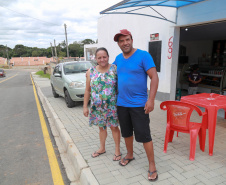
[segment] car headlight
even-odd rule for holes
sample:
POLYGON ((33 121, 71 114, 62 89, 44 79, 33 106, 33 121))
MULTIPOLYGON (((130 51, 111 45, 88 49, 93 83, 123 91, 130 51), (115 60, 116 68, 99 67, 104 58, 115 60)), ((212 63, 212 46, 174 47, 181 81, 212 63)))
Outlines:
POLYGON ((81 88, 85 87, 85 83, 81 82, 71 82, 69 85, 70 88, 81 88))

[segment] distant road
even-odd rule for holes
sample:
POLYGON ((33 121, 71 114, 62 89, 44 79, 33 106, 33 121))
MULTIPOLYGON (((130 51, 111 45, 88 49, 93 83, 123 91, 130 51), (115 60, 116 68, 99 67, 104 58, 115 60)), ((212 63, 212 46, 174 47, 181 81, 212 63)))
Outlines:
MULTIPOLYGON (((30 76, 30 72, 27 70, 6 70, 6 78, 0 78, 0 185, 23 185, 27 184, 38 185, 50 185, 54 184, 53 180, 54 174, 53 169, 51 170, 48 157, 42 130, 38 111, 34 94, 32 82, 30 76)), ((60 175, 62 174, 63 181, 57 184, 70 184, 66 176, 61 162, 59 158, 57 158, 56 162, 60 167, 60 175)), ((59 155, 50 132, 51 138, 56 155, 59 156, 59 155)))

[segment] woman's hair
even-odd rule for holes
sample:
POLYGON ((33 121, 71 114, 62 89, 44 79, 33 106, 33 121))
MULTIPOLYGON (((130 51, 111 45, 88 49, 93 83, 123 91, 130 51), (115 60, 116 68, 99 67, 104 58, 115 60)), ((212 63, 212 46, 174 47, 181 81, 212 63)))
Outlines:
POLYGON ((109 57, 109 55, 107 49, 103 47, 101 47, 97 49, 95 53, 95 57, 100 50, 101 52, 101 50, 106 52, 108 57, 109 57))

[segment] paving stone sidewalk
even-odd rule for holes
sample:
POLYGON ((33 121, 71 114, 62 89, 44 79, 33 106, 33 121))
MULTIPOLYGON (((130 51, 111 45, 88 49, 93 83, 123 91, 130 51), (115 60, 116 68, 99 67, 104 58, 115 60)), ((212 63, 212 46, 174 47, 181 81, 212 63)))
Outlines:
MULTIPOLYGON (((166 112, 159 109, 159 106, 161 102, 156 100, 154 111, 150 113, 150 125, 154 146, 156 166, 158 171, 159 177, 158 181, 152 184, 175 184, 201 184, 209 185, 220 184, 226 184, 226 120, 222 117, 218 117, 217 122, 214 151, 213 157, 208 155, 208 130, 207 132, 206 149, 203 153, 199 148, 199 142, 197 142, 195 161, 189 161, 189 147, 190 139, 188 134, 179 133, 179 137, 174 137, 173 143, 169 143, 167 153, 163 152, 166 124, 166 112)), ((76 107, 72 108, 67 108, 63 97, 55 98, 52 96, 50 84, 49 80, 39 78, 38 76, 34 75, 34 80, 39 86, 65 127, 85 160, 90 167, 99 184, 103 185, 107 184, 112 185, 124 185, 128 184, 133 185, 142 185, 151 184, 147 179, 148 161, 142 144, 138 143, 134 140, 134 157, 137 158, 127 166, 123 167, 113 160, 114 150, 114 141, 110 129, 108 129, 108 135, 106 143, 106 153, 96 158, 92 158, 90 154, 98 149, 99 143, 99 131, 98 127, 88 127, 88 118, 84 117, 83 114, 82 103, 77 103, 76 107)), ((124 157, 126 154, 126 150, 124 140, 121 138, 121 151, 124 157)), ((197 114, 192 114, 192 120, 201 121, 197 114)))

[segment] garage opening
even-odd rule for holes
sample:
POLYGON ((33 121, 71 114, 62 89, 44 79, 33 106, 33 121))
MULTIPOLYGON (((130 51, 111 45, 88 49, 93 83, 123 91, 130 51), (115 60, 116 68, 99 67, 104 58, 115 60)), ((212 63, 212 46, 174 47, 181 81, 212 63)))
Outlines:
POLYGON ((176 99, 180 99, 180 95, 188 95, 188 89, 191 84, 191 81, 189 85, 189 75, 191 78, 191 73, 194 68, 198 67, 198 73, 200 74, 201 82, 197 84, 197 93, 211 93, 226 94, 226 21, 217 22, 187 27, 181 27, 180 32, 179 58, 178 63, 177 88, 176 99))

